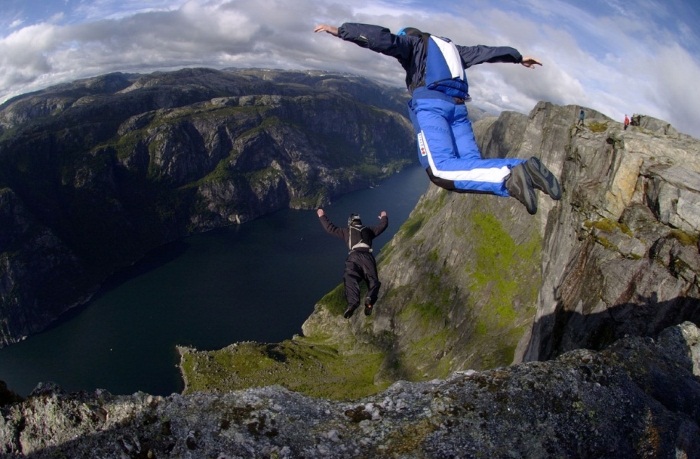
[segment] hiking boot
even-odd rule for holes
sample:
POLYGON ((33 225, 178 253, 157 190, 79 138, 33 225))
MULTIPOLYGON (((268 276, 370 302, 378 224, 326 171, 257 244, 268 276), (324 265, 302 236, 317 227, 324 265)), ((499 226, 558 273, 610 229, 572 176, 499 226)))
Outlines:
POLYGON ((505 185, 509 195, 520 201, 526 208, 529 214, 534 215, 537 211, 537 197, 535 193, 533 184, 529 174, 526 172, 524 163, 518 165, 511 169, 511 174, 506 180, 505 185))
POLYGON ((561 199, 562 194, 560 184, 556 177, 549 170, 537 157, 532 157, 524 163, 526 170, 530 177, 534 187, 548 194, 552 199, 557 200, 561 199))
POLYGON ((365 304, 364 309, 364 314, 367 316, 371 315, 373 307, 373 305, 369 304, 365 304))
POLYGON ((349 306, 348 306, 343 315, 345 317, 343 318, 349 319, 353 314, 356 308, 357 307, 349 306))

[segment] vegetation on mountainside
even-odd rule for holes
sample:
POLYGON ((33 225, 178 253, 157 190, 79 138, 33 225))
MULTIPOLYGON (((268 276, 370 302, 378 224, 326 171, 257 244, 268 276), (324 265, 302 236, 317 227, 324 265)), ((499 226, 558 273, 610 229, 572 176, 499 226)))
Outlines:
POLYGON ((587 124, 587 126, 592 132, 596 133, 600 133, 605 132, 608 128, 608 122, 592 121, 587 124))
POLYGON ((473 297, 484 297, 484 293, 488 292, 481 306, 476 306, 480 311, 476 318, 475 335, 471 345, 478 349, 483 347, 494 349, 491 353, 483 353, 481 359, 483 368, 507 365, 512 361, 517 343, 529 323, 528 318, 534 316, 539 286, 539 282, 532 282, 533 278, 539 280, 540 253, 542 244, 540 237, 534 231, 525 242, 518 244, 504 228, 503 223, 492 214, 474 210, 469 219, 471 223, 469 239, 479 242, 475 247, 474 265, 464 268, 470 279, 469 289, 473 297))
POLYGON ((296 337, 278 344, 263 344, 250 342, 238 343, 217 351, 197 351, 181 348, 181 370, 186 383, 185 394, 199 391, 220 392, 279 384, 291 390, 319 397, 337 400, 346 400, 359 398, 373 394, 388 387, 388 382, 376 384, 374 380, 385 356, 379 352, 361 352, 343 355, 336 346, 325 344, 324 340, 296 337))

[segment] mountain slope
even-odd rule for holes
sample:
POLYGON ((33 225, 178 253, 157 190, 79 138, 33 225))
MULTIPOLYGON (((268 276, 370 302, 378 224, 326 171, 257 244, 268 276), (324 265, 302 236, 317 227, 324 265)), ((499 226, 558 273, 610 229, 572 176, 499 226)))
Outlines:
POLYGON ((700 324, 698 236, 700 232, 700 168, 697 140, 677 133, 663 122, 645 117, 642 125, 623 132, 621 125, 590 109, 584 127, 576 127, 579 106, 560 107, 540 102, 528 116, 510 112, 475 124, 484 154, 494 156, 507 152, 524 157, 537 154, 561 179, 565 196, 557 203, 540 194, 540 212, 531 217, 516 200, 484 195, 459 195, 431 186, 396 236, 380 253, 379 274, 384 286, 374 314, 369 319, 361 315, 345 321, 342 285, 321 299, 302 329, 304 335, 280 344, 239 343, 218 351, 180 350, 187 391, 237 389, 276 382, 312 395, 343 398, 374 393, 401 379, 420 380, 446 376, 455 370, 488 369, 526 360, 545 360, 577 348, 601 349, 625 335, 655 336, 664 328, 687 320, 700 324), (352 368, 352 379, 343 379, 352 368))

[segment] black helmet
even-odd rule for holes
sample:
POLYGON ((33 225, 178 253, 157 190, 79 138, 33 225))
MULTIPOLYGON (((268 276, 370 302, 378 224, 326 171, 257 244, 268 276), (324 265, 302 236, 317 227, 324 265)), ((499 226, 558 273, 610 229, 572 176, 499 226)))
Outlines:
POLYGON ((348 225, 353 225, 351 224, 360 225, 362 224, 360 217, 360 215, 358 214, 351 213, 349 217, 348 218, 348 225))

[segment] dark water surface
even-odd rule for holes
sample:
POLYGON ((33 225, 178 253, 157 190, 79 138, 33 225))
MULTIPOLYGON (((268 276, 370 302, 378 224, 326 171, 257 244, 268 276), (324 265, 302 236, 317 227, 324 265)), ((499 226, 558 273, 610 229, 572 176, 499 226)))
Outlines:
MULTIPOLYGON (((318 300, 341 282, 346 252, 343 242, 324 233, 314 210, 285 210, 255 221, 190 237, 157 250, 128 272, 122 274, 89 303, 47 331, 0 350, 0 378, 14 391, 25 397, 40 382, 53 381, 67 391, 106 389, 115 394, 129 394, 139 391, 161 396, 181 391, 183 386, 177 367, 176 345, 192 346, 202 350, 218 349, 239 341, 279 342, 301 332, 301 326, 318 300)), ((380 210, 388 211, 390 226, 374 243, 376 255, 406 219, 429 184, 425 172, 418 167, 412 167, 380 183, 377 188, 350 193, 324 209, 337 225, 345 225, 350 212, 360 213, 365 224, 377 224, 380 210)))

